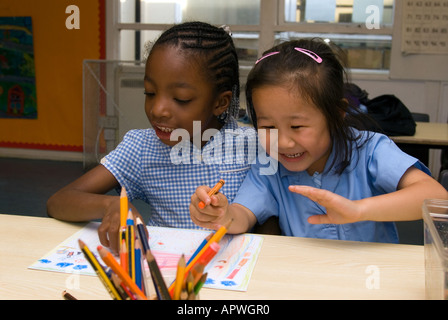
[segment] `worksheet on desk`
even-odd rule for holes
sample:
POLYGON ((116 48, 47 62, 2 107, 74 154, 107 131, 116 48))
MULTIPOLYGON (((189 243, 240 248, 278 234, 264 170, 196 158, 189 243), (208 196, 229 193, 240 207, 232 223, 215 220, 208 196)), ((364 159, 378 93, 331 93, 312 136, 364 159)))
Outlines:
MULTIPOLYGON (((248 234, 226 235, 219 241, 220 249, 218 253, 203 271, 208 273, 204 287, 210 288, 242 291, 246 291, 264 239, 259 235, 248 234)), ((180 255, 184 254, 187 261, 205 238, 209 235, 210 231, 157 227, 148 226, 149 244, 153 254, 165 279, 174 279, 180 255)), ((97 232, 99 222, 91 222, 59 245, 28 268, 32 269, 56 272, 73 273, 96 276, 95 272, 84 256, 78 245, 78 239, 82 240, 101 263, 96 248, 100 244, 97 232)))

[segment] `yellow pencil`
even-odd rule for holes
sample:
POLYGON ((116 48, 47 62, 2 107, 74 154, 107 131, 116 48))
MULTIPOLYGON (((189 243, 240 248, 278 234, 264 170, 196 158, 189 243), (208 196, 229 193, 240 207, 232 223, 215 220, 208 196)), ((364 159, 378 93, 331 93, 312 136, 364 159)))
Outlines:
POLYGON ((106 274, 103 268, 93 254, 85 244, 82 240, 79 239, 78 242, 81 249, 84 254, 89 262, 92 266, 99 278, 108 291, 112 297, 114 299, 118 300, 122 300, 120 295, 115 288, 115 287, 106 274))
POLYGON ((120 224, 121 228, 125 228, 126 226, 126 222, 128 214, 128 200, 126 190, 124 186, 123 186, 121 190, 120 199, 120 224))
POLYGON ((189 294, 193 292, 194 286, 193 281, 194 283, 194 278, 192 274, 192 272, 189 272, 188 276, 187 274, 186 285, 187 293, 189 294))
POLYGON ((125 187, 123 186, 121 190, 120 199, 120 225, 119 238, 118 236, 119 242, 118 246, 120 249, 121 245, 121 240, 125 238, 126 228, 126 222, 128 214, 128 210, 129 206, 128 199, 125 187))
POLYGON ((179 260, 178 264, 176 277, 175 282, 174 292, 173 299, 175 300, 179 300, 182 289, 186 264, 184 255, 182 254, 181 258, 179 260))

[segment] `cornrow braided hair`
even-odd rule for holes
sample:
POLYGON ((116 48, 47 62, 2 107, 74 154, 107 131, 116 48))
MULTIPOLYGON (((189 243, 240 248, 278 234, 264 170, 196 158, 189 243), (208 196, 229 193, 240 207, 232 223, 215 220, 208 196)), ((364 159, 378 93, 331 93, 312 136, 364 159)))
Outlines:
POLYGON ((239 77, 239 67, 237 53, 232 39, 225 26, 221 27, 216 27, 207 23, 195 21, 175 25, 163 33, 147 50, 148 52, 159 45, 173 45, 181 48, 185 50, 190 50, 199 57, 203 59, 203 65, 206 69, 206 74, 210 77, 212 82, 216 84, 217 92, 232 91, 232 101, 228 109, 218 118, 222 123, 226 123, 230 117, 238 118, 240 88, 239 77))

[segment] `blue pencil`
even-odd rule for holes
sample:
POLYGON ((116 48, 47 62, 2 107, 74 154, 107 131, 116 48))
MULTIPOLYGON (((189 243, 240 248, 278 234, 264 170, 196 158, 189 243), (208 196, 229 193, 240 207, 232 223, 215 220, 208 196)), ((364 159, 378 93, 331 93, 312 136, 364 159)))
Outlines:
POLYGON ((142 271, 141 248, 136 248, 135 251, 135 282, 138 287, 143 291, 142 271))
POLYGON ((195 257, 203 248, 208 242, 214 233, 213 232, 207 236, 199 246, 190 258, 187 263, 188 266, 190 263, 195 257))
POLYGON ((126 237, 127 235, 128 259, 128 273, 132 280, 135 281, 135 238, 134 221, 132 215, 131 208, 129 211, 127 222, 127 230, 126 237))

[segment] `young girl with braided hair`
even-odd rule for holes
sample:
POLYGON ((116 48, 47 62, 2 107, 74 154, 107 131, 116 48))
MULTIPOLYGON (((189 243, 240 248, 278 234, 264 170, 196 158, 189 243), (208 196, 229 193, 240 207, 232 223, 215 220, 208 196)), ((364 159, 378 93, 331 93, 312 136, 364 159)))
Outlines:
MULTIPOLYGON (((222 190, 230 199, 234 197, 249 168, 247 163, 223 161, 215 164, 201 161, 201 148, 205 148, 210 142, 196 139, 209 129, 219 132, 222 149, 228 140, 225 136, 225 131, 237 129, 236 117, 239 105, 239 67, 236 51, 230 34, 223 28, 200 22, 188 22, 176 25, 164 32, 149 48, 144 77, 145 111, 152 128, 143 130, 132 130, 127 133, 117 148, 105 157, 99 165, 59 191, 50 198, 47 205, 49 216, 68 221, 85 221, 95 219, 103 219, 98 233, 102 244, 116 250, 120 220, 119 196, 104 195, 111 189, 125 187, 129 200, 140 199, 149 204, 150 216, 148 224, 152 225, 187 228, 198 228, 191 220, 189 214, 190 198, 198 185, 214 185, 221 179, 226 180, 222 190), (185 162, 173 163, 173 147, 180 143, 178 132, 184 133, 194 141, 200 141, 199 145, 190 144, 193 159, 182 157, 185 162)), ((135 215, 139 215, 136 208, 130 203, 135 215)))
POLYGON ((232 203, 222 194, 208 196, 206 186, 200 186, 192 197, 191 214, 193 221, 202 227, 212 227, 234 219, 228 233, 248 232, 257 222, 262 224, 272 217, 277 217, 282 234, 291 236, 377 242, 398 242, 398 235, 393 221, 422 219, 422 201, 427 198, 448 199, 447 191, 429 175, 429 170, 418 160, 404 153, 385 135, 361 130, 361 114, 349 106, 344 96, 345 72, 339 58, 328 44, 319 39, 303 39, 283 43, 265 52, 248 75, 246 90, 248 112, 255 127, 266 132, 266 151, 278 160, 278 170, 270 175, 259 175, 260 164, 253 165, 232 203), (202 208, 198 206, 200 200, 207 205, 202 208), (272 139, 277 150, 272 150, 272 139))

